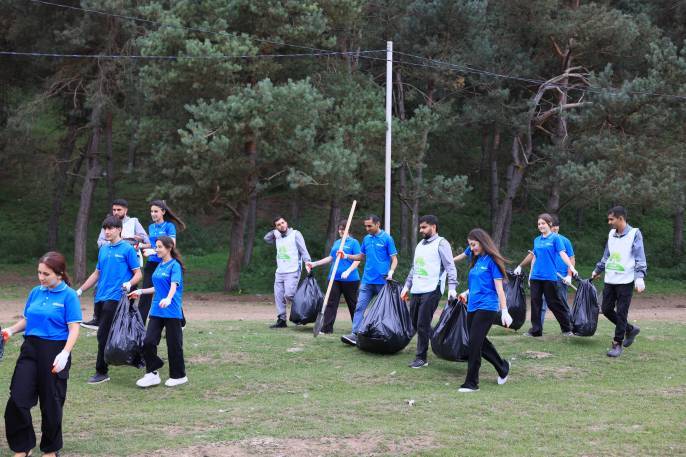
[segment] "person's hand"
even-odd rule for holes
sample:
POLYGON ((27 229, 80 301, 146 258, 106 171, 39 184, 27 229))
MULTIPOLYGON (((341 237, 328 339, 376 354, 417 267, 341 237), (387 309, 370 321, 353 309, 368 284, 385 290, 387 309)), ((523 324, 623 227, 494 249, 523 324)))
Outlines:
POLYGON ((3 329, 1 333, 3 341, 4 342, 8 341, 11 337, 13 334, 13 332, 11 328, 5 328, 7 329, 3 329))
POLYGON ((80 288, 76 290, 77 297, 81 297, 81 296, 83 292, 81 288, 80 288))
POLYGON ((276 238, 278 238, 282 237, 282 236, 281 232, 278 229, 274 229, 273 231, 275 239, 276 238))
POLYGON ((461 293, 457 298, 460 303, 462 303, 466 304, 468 299, 468 295, 469 295, 468 291, 464 291, 466 292, 461 293))
POLYGON ((160 308, 164 308, 168 307, 171 303, 172 300, 168 298, 163 298, 165 299, 160 300, 159 304, 160 308))
POLYGON ((592 273, 591 272, 591 276, 590 280, 592 281, 595 280, 599 275, 600 277, 600 273, 594 269, 592 273))
POLYGON ((393 278, 394 271, 393 270, 389 270, 386 276, 386 279, 389 281, 391 281, 393 278))
POLYGON ((572 277, 576 277, 578 276, 578 272, 575 268, 574 266, 569 266, 569 271, 570 269, 571 275, 572 277))
POLYGON ((403 288, 400 295, 401 299, 405 301, 408 301, 409 297, 409 291, 407 287, 403 287, 403 288))
POLYGON ((638 293, 642 293, 645 289, 645 283, 643 278, 636 278, 634 282, 634 284, 635 288, 638 293))
POLYGON ((570 275, 568 275, 563 278, 563 283, 568 286, 570 286, 572 283, 572 276, 570 275))
POLYGON ((143 250, 143 255, 146 257, 148 257, 155 254, 156 253, 155 249, 149 248, 147 248, 143 250))
POLYGON ((122 289, 123 289, 128 293, 131 289, 131 283, 129 281, 122 283, 122 289))
POLYGON ((448 294, 448 298, 449 300, 453 300, 456 299, 457 295, 457 293, 455 289, 449 289, 448 294))
POLYGON ((62 350, 55 358, 53 364, 52 373, 59 373, 65 368, 69 358, 70 353, 66 350, 62 350))
POLYGON ((133 291, 132 291, 128 294, 128 298, 131 299, 135 300, 139 298, 142 294, 142 289, 138 289, 133 291))
POLYGON ((337 255, 340 259, 344 259, 343 260, 347 258, 347 254, 345 254, 343 250, 339 250, 337 251, 337 255))
POLYGON ((351 273, 351 271, 350 270, 346 270, 341 274, 341 278, 343 279, 347 279, 351 273))
POLYGON ((522 269, 521 265, 519 265, 514 269, 513 274, 516 275, 521 275, 522 273, 522 269))
POLYGON ((309 274, 314 266, 315 265, 311 262, 305 262, 306 269, 309 274))
POLYGON ((510 316, 509 312, 506 308, 501 311, 501 322, 503 326, 509 328, 513 321, 512 317, 510 316))

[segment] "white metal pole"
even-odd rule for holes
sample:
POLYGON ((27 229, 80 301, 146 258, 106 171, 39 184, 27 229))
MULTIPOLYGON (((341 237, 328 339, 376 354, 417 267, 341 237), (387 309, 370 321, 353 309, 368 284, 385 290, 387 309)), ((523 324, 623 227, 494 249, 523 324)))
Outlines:
POLYGON ((390 234, 391 228, 391 156, 392 134, 392 76, 393 42, 388 40, 387 45, 386 87, 386 121, 387 127, 386 131, 385 152, 385 196, 384 219, 384 228, 386 232, 390 234))

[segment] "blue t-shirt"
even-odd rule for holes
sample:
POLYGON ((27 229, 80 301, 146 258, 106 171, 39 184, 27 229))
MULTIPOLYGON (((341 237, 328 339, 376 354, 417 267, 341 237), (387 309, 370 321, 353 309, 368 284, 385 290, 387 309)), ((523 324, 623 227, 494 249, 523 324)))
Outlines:
POLYGON ((150 312, 151 316, 163 318, 171 318, 182 319, 183 272, 181 266, 177 260, 171 259, 170 261, 160 263, 151 277, 155 291, 150 312), (159 307, 159 302, 168 296, 172 283, 177 283, 177 288, 170 305, 165 308, 159 307))
POLYGON ((365 263, 362 284, 385 284, 386 280, 385 278, 390 268, 392 256, 398 254, 392 237, 381 229, 376 235, 367 234, 363 240, 361 248, 361 253, 365 254, 365 263))
POLYGON ((534 246, 533 250, 535 258, 535 263, 531 275, 531 279, 538 280, 546 280, 557 281, 556 258, 560 257, 559 253, 565 250, 565 245, 561 238, 556 234, 551 232, 547 237, 539 236, 534 240, 534 246))
POLYGON ((502 273, 495 262, 490 255, 485 254, 477 257, 476 262, 469 272, 468 279, 469 285, 468 312, 472 312, 478 310, 496 311, 500 310, 499 301, 494 282, 495 279, 503 279, 502 273))
POLYGON ((471 248, 468 244, 463 253, 470 261, 472 257, 472 253, 471 248))
MULTIPOLYGON (((557 272, 561 274, 563 277, 567 275, 568 271, 568 266, 564 262, 559 254, 555 258, 555 263, 557 272)), ((566 237, 562 235, 558 234, 556 235, 562 240, 565 247, 565 251, 567 255, 571 258, 575 255, 571 241, 566 237)))
POLYGON ((133 276, 135 270, 141 268, 134 248, 126 241, 120 240, 119 243, 101 246, 98 256, 98 260, 96 268, 99 272, 99 279, 97 284, 97 288, 94 300, 97 302, 113 300, 116 301, 120 300, 123 291, 122 284, 130 280, 133 276))
MULTIPOLYGON (((354 261, 347 259, 340 259, 336 273, 335 278, 336 281, 347 282, 360 281, 359 273, 357 269, 350 273, 347 279, 343 279, 340 275, 344 272, 351 266, 354 261)), ((347 254, 359 254, 361 251, 360 244, 355 238, 348 237, 342 251, 347 254)), ((331 271, 336 258, 336 254, 339 249, 342 240, 339 237, 334 243, 330 252, 330 256, 332 259, 332 263, 327 278, 331 279, 331 271)))
POLYGON ((68 337, 68 324, 82 322, 82 316, 80 302, 75 291, 62 281, 52 289, 41 286, 35 287, 29 294, 23 313, 26 320, 25 336, 34 336, 49 340, 65 341, 68 337))
MULTIPOLYGON (((172 222, 164 221, 158 224, 154 223, 149 225, 149 237, 152 249, 154 249, 156 245, 156 241, 159 237, 163 236, 167 236, 176 239, 176 227, 172 222)), ((161 258, 160 258, 155 254, 148 256, 148 261, 157 262, 161 262, 161 258)))

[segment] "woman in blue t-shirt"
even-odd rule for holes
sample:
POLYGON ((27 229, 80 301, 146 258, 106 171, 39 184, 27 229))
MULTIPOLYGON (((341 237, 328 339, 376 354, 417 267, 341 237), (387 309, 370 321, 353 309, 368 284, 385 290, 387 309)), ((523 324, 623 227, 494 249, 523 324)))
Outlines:
POLYGON ((47 252, 38 262, 38 277, 40 284, 32 290, 27 299, 22 318, 18 322, 2 331, 2 337, 5 342, 14 334, 24 331, 24 340, 15 368, 10 387, 10 394, 5 411, 6 434, 9 446, 17 456, 28 456, 36 444, 36 440, 30 410, 39 400, 42 419, 42 432, 40 448, 44 456, 55 456, 63 446, 62 435, 62 418, 71 359, 70 354, 79 336, 79 325, 82 320, 80 303, 76 293, 71 287, 64 256, 57 252, 47 252))
MULTIPOLYGON (((176 246, 177 225, 180 230, 184 230, 186 226, 184 222, 169 208, 164 200, 153 200, 150 204, 150 213, 153 223, 149 225, 149 234, 150 244, 142 244, 140 247, 147 258, 146 264, 143 271, 144 274, 142 288, 150 288, 152 285, 152 276, 161 260, 156 253, 156 241, 159 237, 164 236, 170 237, 176 246)), ((145 323, 149 313, 151 304, 151 297, 145 295, 141 297, 138 305, 139 311, 145 323)))
MULTIPOLYGON (((342 257, 339 262, 332 287, 326 307, 321 333, 328 334, 332 334, 334 325, 336 318, 341 296, 343 294, 352 320, 356 308, 358 291, 360 283, 360 277, 357 268, 361 261, 353 261, 342 257)), ((347 223, 346 219, 339 222, 337 229, 340 238, 334 242, 329 256, 314 262, 307 262, 306 265, 308 272, 314 267, 321 266, 334 262, 336 254, 339 251, 342 237, 347 223)), ((361 251, 360 243, 353 237, 350 230, 345 244, 342 249, 345 254, 359 254, 361 251)), ((333 267, 332 265, 326 280, 330 280, 333 267)))
POLYGON ((468 372, 465 380, 458 392, 475 392, 479 390, 479 373, 482 357, 494 366, 499 376, 497 382, 502 385, 507 381, 510 370, 510 363, 502 359, 493 345, 488 339, 487 335, 493 323, 499 314, 503 325, 508 328, 512 323, 512 319, 507 309, 505 293, 503 287, 503 278, 506 277, 505 258, 501 255, 491 237, 483 229, 477 228, 471 231, 468 236, 468 241, 471 252, 470 261, 470 269, 468 279, 469 289, 461 294, 457 299, 464 303, 468 303, 467 310, 467 323, 469 330, 469 343, 468 372))
POLYGON ((161 337, 162 329, 165 328, 170 377, 164 384, 170 388, 187 382, 183 352, 183 341, 182 322, 183 316, 182 305, 184 265, 171 237, 161 236, 156 241, 156 253, 161 260, 152 277, 153 287, 134 291, 129 296, 136 299, 142 295, 154 295, 143 347, 143 355, 146 366, 146 374, 135 383, 140 387, 147 387, 158 385, 161 381, 158 371, 164 364, 157 354, 157 350, 161 337))

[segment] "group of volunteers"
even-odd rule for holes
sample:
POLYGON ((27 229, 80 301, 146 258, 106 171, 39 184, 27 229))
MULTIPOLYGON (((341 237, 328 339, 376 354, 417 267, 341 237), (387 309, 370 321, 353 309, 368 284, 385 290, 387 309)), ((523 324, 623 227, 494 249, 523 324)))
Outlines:
POLYGON ((39 400, 42 419, 40 448, 44 456, 56 456, 62 447, 62 411, 66 395, 72 351, 78 337, 80 326, 97 330, 98 347, 94 375, 88 379, 88 384, 99 384, 109 380, 105 349, 115 313, 124 294, 140 303, 137 308, 143 322, 148 321, 142 350, 146 374, 135 383, 141 388, 160 384, 159 370, 165 363, 156 355, 162 332, 165 328, 170 376, 164 384, 170 388, 187 382, 183 352, 183 315, 182 306, 184 266, 176 246, 177 225, 182 230, 186 226, 161 199, 150 202, 151 223, 147 233, 136 218, 128 216, 128 202, 120 198, 112 203, 111 214, 104 219, 98 242, 99 250, 96 268, 81 286, 74 290, 67 271, 65 257, 57 252, 48 252, 37 261, 39 285, 30 292, 21 319, 12 326, 2 329, 2 337, 5 342, 15 334, 24 331, 24 339, 10 386, 10 394, 5 411, 5 426, 8 443, 17 456, 28 456, 37 443, 30 410, 39 400), (95 286, 94 315, 91 321, 83 322, 80 301, 81 293, 95 286), (142 288, 135 287, 143 280, 142 288))
MULTIPOLYGON (((49 251, 37 261, 38 285, 29 294, 20 321, 2 330, 3 341, 23 331, 24 339, 11 382, 10 394, 5 411, 6 437, 16 456, 28 456, 37 443, 30 410, 40 401, 42 435, 40 448, 44 456, 57 456, 62 446, 62 416, 71 362, 71 352, 78 338, 80 325, 97 330, 98 348, 94 374, 87 380, 90 385, 110 380, 104 353, 115 313, 124 293, 135 303, 143 322, 148 322, 143 347, 146 374, 135 383, 142 388, 161 384, 159 372, 164 363, 157 354, 163 328, 166 336, 170 374, 164 385, 172 387, 187 383, 183 351, 183 310, 184 266, 176 246, 176 232, 186 226, 161 199, 150 202, 151 223, 146 232, 138 220, 128 215, 128 203, 122 199, 112 202, 112 213, 103 220, 96 268, 81 286, 73 290, 63 254, 49 251), (93 320, 82 323, 80 295, 95 286, 93 320)), ((511 369, 510 362, 502 358, 486 336, 495 321, 508 328, 512 323, 507 306, 503 283, 507 280, 506 261, 487 232, 477 227, 468 233, 466 251, 454 257, 450 243, 438 234, 439 218, 426 214, 419 219, 420 241, 415 250, 412 266, 400 295, 410 302, 412 323, 417 332, 416 358, 408 365, 417 369, 428 365, 428 350, 432 319, 447 285, 448 297, 466 303, 469 334, 468 370, 459 392, 478 392, 480 364, 483 357, 496 368, 498 385, 506 383, 511 369), (468 289, 459 294, 455 262, 468 261, 468 289)), ((393 276, 399 259, 393 238, 380 227, 380 218, 374 214, 364 217, 365 236, 360 244, 353 236, 335 242, 328 257, 312 262, 302 234, 280 216, 273 219, 274 228, 263 239, 276 247, 275 300, 277 319, 271 328, 286 328, 287 305, 295 295, 303 264, 309 273, 313 268, 329 264, 339 258, 321 332, 332 334, 341 296, 345 298, 352 321, 352 332, 341 337, 342 342, 354 346, 368 305, 393 276), (361 278, 357 269, 362 261, 365 265, 361 278)), ((629 225, 625 208, 617 206, 608 210, 608 222, 611 227, 603 256, 592 273, 592 280, 605 271, 602 312, 616 326, 609 357, 617 357, 630 345, 641 330, 627 321, 633 290, 643 292, 647 267, 641 231, 629 225)), ((526 336, 541 337, 546 306, 551 309, 564 335, 571 335, 570 312, 567 302, 567 287, 577 274, 571 241, 559 234, 559 223, 547 213, 537 217, 538 235, 528 256, 513 271, 518 275, 530 262, 531 326, 526 336)), ((346 221, 339 223, 338 236, 344 237, 346 221)))

